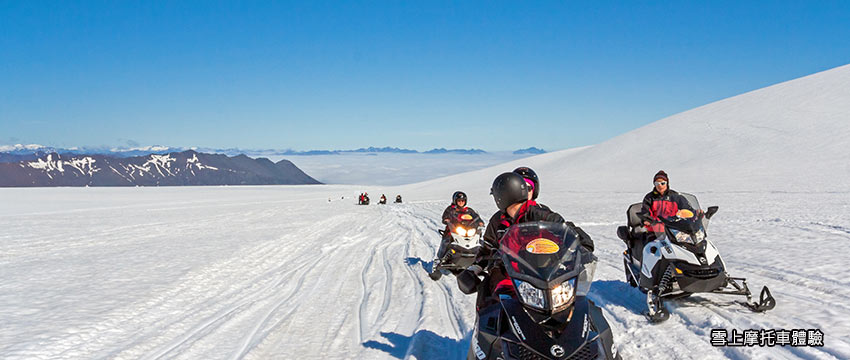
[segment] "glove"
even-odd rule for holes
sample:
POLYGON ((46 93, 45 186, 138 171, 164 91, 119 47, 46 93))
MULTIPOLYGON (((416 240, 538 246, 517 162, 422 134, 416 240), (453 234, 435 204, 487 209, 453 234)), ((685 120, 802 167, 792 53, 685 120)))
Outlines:
POLYGON ((477 288, 481 283, 480 277, 479 279, 478 274, 482 270, 480 266, 474 265, 468 269, 463 271, 459 274, 457 276, 458 287, 463 293, 468 295, 477 292, 477 288))

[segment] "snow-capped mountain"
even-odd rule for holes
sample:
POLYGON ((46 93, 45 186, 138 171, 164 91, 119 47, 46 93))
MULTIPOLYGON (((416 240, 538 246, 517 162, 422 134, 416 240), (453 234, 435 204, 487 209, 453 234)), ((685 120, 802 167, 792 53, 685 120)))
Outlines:
POLYGON ((145 156, 127 157, 118 157, 102 155, 77 155, 52 152, 39 156, 33 160, 22 160, 15 162, 0 163, 0 186, 10 187, 27 186, 164 186, 187 185, 259 185, 282 184, 318 184, 319 182, 307 175, 287 160, 281 160, 276 163, 264 158, 252 159, 244 155, 233 157, 223 155, 199 153, 192 150, 165 154, 149 154, 145 156))

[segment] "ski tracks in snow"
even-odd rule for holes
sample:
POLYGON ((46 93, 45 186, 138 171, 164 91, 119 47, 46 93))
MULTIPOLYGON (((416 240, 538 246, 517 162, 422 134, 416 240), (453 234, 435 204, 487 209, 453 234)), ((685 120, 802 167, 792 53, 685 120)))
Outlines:
MULTIPOLYGON (((180 206, 149 211, 150 206, 92 208, 84 211, 91 216, 77 220, 80 211, 57 212, 36 221, 21 217, 9 225, 16 241, 0 237, 6 256, 0 259, 2 283, 0 318, 8 326, 0 331, 0 357, 65 359, 92 358, 195 359, 339 358, 464 359, 475 320, 474 297, 460 293, 451 274, 433 282, 428 276, 440 238, 442 202, 357 206, 344 202, 291 201, 271 198, 246 202, 242 197, 212 203, 207 199, 179 202, 180 206), (69 224, 79 230, 68 235, 55 232, 69 224)), ((599 261, 590 296, 601 307, 614 332, 615 346, 624 358, 716 359, 850 358, 850 325, 836 319, 850 318, 848 271, 834 268, 834 255, 843 253, 848 235, 845 218, 787 220, 740 216, 734 221, 713 221, 709 232, 723 255, 732 276, 746 277, 753 292, 768 284, 777 300, 777 309, 757 315, 735 303, 744 299, 705 294, 667 303, 672 315, 667 322, 651 326, 641 314, 645 309, 644 295, 624 282, 622 259, 623 243, 613 235, 622 212, 602 207, 579 212, 590 222, 576 221, 594 238, 599 261), (823 329, 827 347, 711 347, 710 329, 795 329, 803 327, 823 329), (780 253, 775 250, 779 238, 786 240, 780 253)), ((617 198, 608 201, 620 208, 617 198)))

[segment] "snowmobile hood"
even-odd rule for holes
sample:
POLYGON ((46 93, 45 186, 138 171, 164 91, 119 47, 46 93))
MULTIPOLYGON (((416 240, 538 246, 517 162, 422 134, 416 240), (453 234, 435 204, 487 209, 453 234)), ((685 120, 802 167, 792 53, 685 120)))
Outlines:
POLYGON ((510 277, 515 279, 529 282, 540 288, 550 288, 550 283, 561 281, 578 276, 582 269, 579 248, 578 234, 570 227, 562 223, 539 222, 512 225, 500 241, 500 249, 506 269, 510 277))

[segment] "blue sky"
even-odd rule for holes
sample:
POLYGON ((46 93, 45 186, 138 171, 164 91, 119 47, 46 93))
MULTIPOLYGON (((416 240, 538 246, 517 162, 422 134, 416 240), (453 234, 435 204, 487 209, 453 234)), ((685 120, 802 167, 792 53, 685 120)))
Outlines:
POLYGON ((672 114, 741 93, 850 63, 850 1, 791 1, 751 2, 729 1, 614 2, 606 1, 563 2, 441 1, 166 2, 120 1, 76 2, 0 1, 0 144, 35 143, 53 146, 148 145, 299 149, 343 149, 370 146, 394 146, 424 150, 436 147, 508 150, 531 146, 553 150, 596 143, 672 114))

